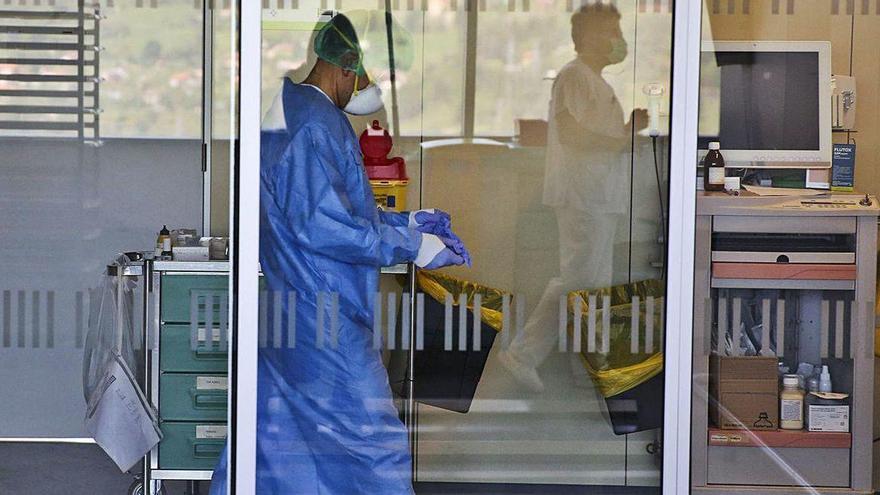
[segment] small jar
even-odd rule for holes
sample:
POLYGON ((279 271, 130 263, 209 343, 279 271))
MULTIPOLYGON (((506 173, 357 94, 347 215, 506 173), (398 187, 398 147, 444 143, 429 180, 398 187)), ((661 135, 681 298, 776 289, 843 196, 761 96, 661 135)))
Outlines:
POLYGON ((801 430, 804 426, 804 394, 803 390, 799 388, 799 382, 798 375, 794 374, 787 374, 783 376, 783 389, 780 395, 780 425, 781 429, 792 430, 801 430))

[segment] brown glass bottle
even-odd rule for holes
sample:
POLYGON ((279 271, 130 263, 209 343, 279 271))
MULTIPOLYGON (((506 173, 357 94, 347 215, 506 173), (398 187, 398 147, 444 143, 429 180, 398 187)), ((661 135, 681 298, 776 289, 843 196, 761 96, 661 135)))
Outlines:
POLYGON ((705 167, 704 172, 704 191, 724 191, 724 185, 725 174, 724 163, 724 159, 720 152, 720 142, 711 142, 709 145, 709 151, 706 156, 704 162, 705 167))

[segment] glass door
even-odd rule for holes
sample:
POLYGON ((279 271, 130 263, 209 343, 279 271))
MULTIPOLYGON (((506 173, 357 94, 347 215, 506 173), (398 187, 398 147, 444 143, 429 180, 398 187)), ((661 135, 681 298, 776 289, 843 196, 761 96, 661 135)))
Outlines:
POLYGON ((876 476, 873 466, 875 401, 874 365, 877 229, 877 182, 866 170, 878 131, 870 110, 876 105, 876 87, 860 85, 876 62, 865 49, 877 36, 877 13, 870 2, 703 2, 700 56, 694 46, 691 61, 699 60, 699 110, 693 167, 697 176, 694 274, 693 405, 690 458, 692 492, 706 493, 743 493, 751 491, 871 492, 876 476), (865 107, 855 114, 855 95, 865 107))
MULTIPOLYGON (((417 480, 426 483, 488 484, 501 493, 523 483, 549 491, 568 484, 601 487, 660 486, 664 375, 665 236, 670 65, 672 16, 668 5, 642 2, 513 4, 488 2, 462 6, 460 31, 463 41, 461 61, 445 63, 446 74, 468 74, 460 100, 438 99, 426 93, 419 148, 412 152, 421 173, 421 206, 446 209, 471 251, 473 266, 419 274, 420 287, 426 292, 425 349, 415 353, 415 397, 418 405, 417 480), (454 103, 460 106, 461 132, 444 139, 430 124, 454 103)), ((425 38, 422 52, 425 64, 431 64, 433 42, 425 38)), ((431 25, 435 14, 428 11, 424 23, 431 25)))
MULTIPOLYGON (((491 489, 505 494, 531 484, 535 490, 648 486, 659 492, 663 425, 669 111, 671 68, 672 6, 665 2, 506 3, 502 2, 346 3, 329 12, 303 5, 263 5, 261 41, 261 149, 243 169, 254 182, 260 161, 260 259, 264 276, 253 322, 257 322, 257 488, 304 491, 312 487, 381 480, 405 493, 414 481, 417 489, 491 489), (448 226, 423 226, 407 212, 430 208, 448 212, 452 230, 469 252, 470 263, 440 270, 413 267, 425 233, 448 226), (366 79, 380 90, 382 100, 363 116, 342 115, 351 91, 339 81, 368 93, 366 79), (383 232, 395 228, 395 244, 374 232, 374 207, 383 232), (296 467, 297 476, 279 479, 271 466, 296 467), (381 459, 370 467, 350 459, 381 459)), ((461 246, 447 236, 446 247, 461 256, 461 246)), ((249 92, 248 112, 257 104, 249 92)))

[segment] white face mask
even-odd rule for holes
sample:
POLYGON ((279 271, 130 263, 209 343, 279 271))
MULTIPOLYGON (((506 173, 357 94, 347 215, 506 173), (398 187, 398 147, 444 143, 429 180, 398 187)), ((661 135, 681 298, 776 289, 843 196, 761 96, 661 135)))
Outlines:
POLYGON ((609 56, 609 60, 612 64, 616 64, 624 61, 628 53, 628 47, 626 41, 621 38, 611 40, 611 52, 609 56))
POLYGON ((371 84, 361 91, 355 91, 350 100, 343 109, 344 112, 354 115, 368 115, 377 112, 383 107, 383 103, 381 95, 381 91, 377 85, 371 84))

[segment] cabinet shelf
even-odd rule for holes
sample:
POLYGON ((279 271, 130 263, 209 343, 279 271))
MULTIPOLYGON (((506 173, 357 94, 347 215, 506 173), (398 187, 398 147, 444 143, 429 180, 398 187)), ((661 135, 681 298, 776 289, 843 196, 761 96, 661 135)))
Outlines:
POLYGON ((708 445, 724 447, 760 447, 783 448, 851 448, 852 433, 832 432, 810 432, 806 430, 777 430, 773 431, 753 430, 725 430, 714 428, 709 428, 707 437, 708 445))

